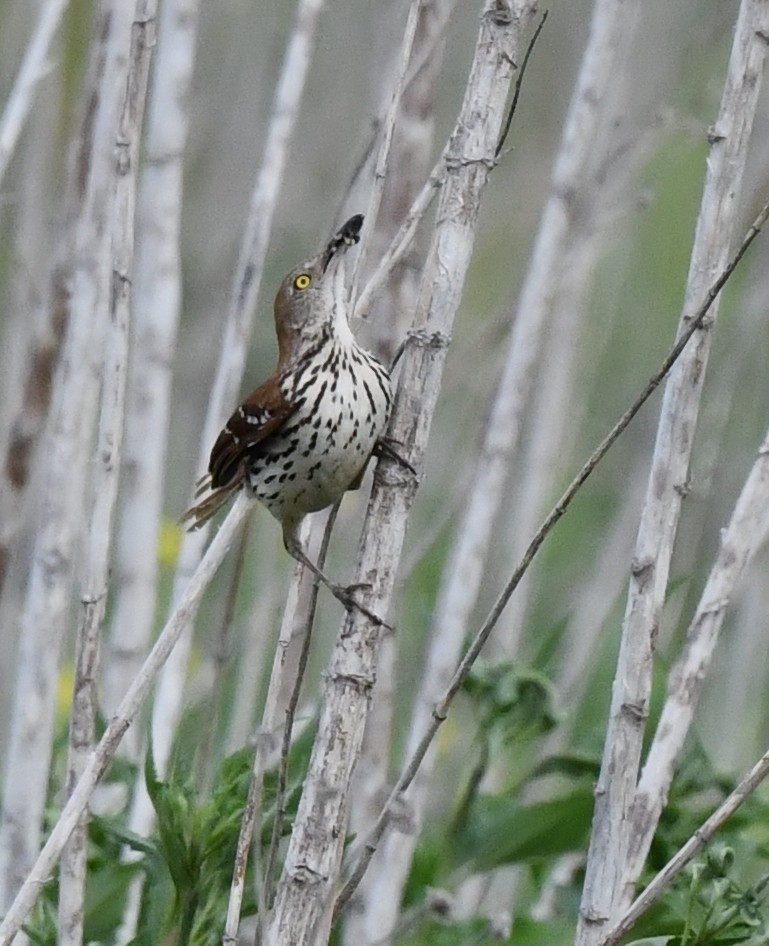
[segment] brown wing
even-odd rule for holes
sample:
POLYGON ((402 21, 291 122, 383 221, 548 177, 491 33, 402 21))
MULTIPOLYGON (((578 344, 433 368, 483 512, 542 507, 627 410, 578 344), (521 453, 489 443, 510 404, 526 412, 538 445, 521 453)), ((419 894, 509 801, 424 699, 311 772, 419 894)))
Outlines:
POLYGON ((181 522, 191 522, 190 529, 199 528, 229 501, 245 480, 250 459, 258 445, 279 429, 296 410, 283 396, 273 377, 255 390, 232 415, 220 433, 211 452, 209 463, 209 473, 199 481, 196 499, 208 493, 201 501, 188 509, 182 517, 181 522))
POLYGON ((283 396, 275 379, 271 378, 253 392, 233 414, 219 435, 210 455, 209 466, 212 488, 226 487, 236 478, 258 445, 278 430, 296 410, 283 396))

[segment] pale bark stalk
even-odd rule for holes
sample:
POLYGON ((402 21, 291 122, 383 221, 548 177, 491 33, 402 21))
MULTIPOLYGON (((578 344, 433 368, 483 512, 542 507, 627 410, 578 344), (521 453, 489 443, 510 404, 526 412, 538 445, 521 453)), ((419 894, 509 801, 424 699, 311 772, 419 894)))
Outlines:
POLYGON ((735 506, 730 522, 721 535, 720 547, 687 634, 685 647, 671 673, 668 693, 640 780, 633 804, 626 878, 625 898, 628 904, 644 864, 673 779, 676 766, 692 723, 702 689, 710 668, 727 608, 733 598, 737 584, 746 567, 766 539, 769 522, 769 433, 768 431, 735 506))
MULTIPOLYGON (((440 384, 449 335, 471 257, 481 193, 493 162, 519 36, 532 13, 528 4, 514 5, 497 2, 485 3, 480 34, 463 107, 452 140, 445 184, 439 202, 436 230, 423 275, 412 334, 402 357, 401 378, 389 432, 414 466, 421 466, 440 384)), ((325 687, 319 728, 270 923, 270 944, 326 943, 330 930, 332 902, 344 848, 352 773, 360 752, 376 662, 379 628, 357 612, 349 615, 335 646, 325 687)), ((389 610, 408 516, 418 484, 392 461, 379 461, 361 543, 361 557, 356 580, 372 585, 363 602, 368 609, 385 616, 389 610)))
MULTIPOLYGON (((616 78, 615 70, 632 41, 635 16, 629 17, 624 5, 611 0, 597 3, 592 32, 566 122, 561 149, 553 172, 552 193, 545 208, 513 325, 504 370, 498 386, 457 539, 443 577, 434 616, 427 660, 410 727, 406 758, 411 756, 423 735, 434 706, 450 679, 458 660, 481 583, 486 553, 504 492, 509 466, 521 429, 533 368, 540 350, 543 335, 561 284, 567 283, 581 256, 572 247, 584 240, 595 224, 589 211, 582 215, 569 214, 569 201, 578 201, 586 207, 600 205, 590 197, 596 187, 595 172, 610 144, 605 131, 606 116, 601 105, 616 78)), ((405 800, 417 829, 408 835, 392 833, 385 841, 371 890, 368 936, 374 937, 377 930, 393 928, 416 844, 437 750, 432 746, 405 800)))
POLYGON ((93 110, 92 137, 81 142, 79 173, 84 175, 85 193, 75 233, 75 267, 68 331, 54 398, 55 407, 48 430, 48 453, 40 504, 40 515, 21 626, 19 653, 3 803, 3 822, 0 831, 0 908, 7 904, 27 874, 37 854, 48 780, 60 649, 69 618, 73 555, 81 530, 85 476, 92 447, 105 327, 103 313, 108 305, 110 280, 109 213, 114 176, 114 146, 125 86, 133 8, 127 3, 115 3, 110 11, 109 30, 98 47, 99 63, 92 75, 93 110))
MULTIPOLYGON (((117 551, 115 608, 104 672, 104 702, 106 713, 112 712, 138 670, 147 651, 155 619, 158 572, 158 544, 162 505, 173 364, 181 296, 180 229, 182 202, 183 163, 189 123, 189 95, 194 63, 199 0, 168 0, 161 5, 158 27, 158 42, 148 112, 148 130, 137 205, 137 240, 134 288, 133 350, 129 367, 121 511, 117 551)), ((142 753, 142 733, 129 731, 120 750, 137 763, 142 753)))
POLYGON ((95 750, 89 757, 81 776, 43 848, 0 925, 0 946, 8 946, 28 916, 60 856, 65 843, 85 810, 94 789, 110 764, 123 737, 144 703, 160 670, 186 627, 194 618, 204 593, 217 571, 250 510, 249 500, 241 493, 209 546, 200 564, 138 674, 128 689, 95 750))
POLYGON ((38 17, 36 27, 15 80, 14 86, 4 108, 0 123, 0 186, 33 103, 37 84, 49 69, 48 57, 50 49, 69 0, 48 0, 43 5, 38 17))
POLYGON ((683 870, 710 842, 718 830, 740 807, 769 775, 769 751, 756 764, 724 801, 640 894, 612 928, 599 942, 599 946, 616 946, 648 908, 653 905, 683 870))
MULTIPOLYGON (((706 321, 693 337, 667 381, 644 508, 637 538, 601 772, 596 789, 596 804, 576 941, 577 946, 591 946, 598 943, 619 909, 628 844, 628 825, 637 779, 650 694, 654 637, 658 631, 682 500, 687 486, 689 463, 712 334, 710 330, 719 310, 716 298, 706 321)), ((757 34, 761 28, 766 36, 769 6, 761 0, 745 0, 741 5, 720 113, 710 137, 711 146, 700 213, 698 219, 679 333, 683 333, 714 275, 722 270, 728 257, 767 43, 757 34)))
MULTIPOLYGON (((71 713, 67 786, 70 791, 82 773, 93 746, 98 705, 97 686, 112 550, 112 530, 122 452, 134 244, 134 218, 138 159, 151 53, 154 43, 156 0, 137 0, 127 80, 127 92, 116 141, 115 178, 112 236, 113 265, 110 322, 106 336, 96 468, 93 479, 93 501, 87 543, 87 559, 82 598, 83 614, 77 638, 73 708, 71 713)), ((58 926, 58 946, 78 946, 83 942, 88 835, 87 811, 77 824, 63 852, 60 868, 58 926)))
MULTIPOLYGON (((254 309, 260 285, 273 217, 288 157, 288 147, 297 121, 323 0, 299 0, 294 29, 288 43, 278 84, 261 167, 257 176, 226 318, 223 342, 201 438, 199 465, 201 471, 207 467, 209 454, 216 437, 237 399, 250 338, 254 309)), ((191 628, 187 629, 161 676, 153 708, 152 725, 154 758, 159 775, 164 774, 182 707, 183 693, 191 644, 191 628)), ((204 547, 208 529, 184 534, 174 581, 173 599, 177 600, 194 572, 204 547)), ((142 780, 137 782, 131 819, 132 829, 146 835, 154 824, 154 813, 142 780)))
MULTIPOLYGON (((371 239, 371 257, 382 258, 402 223, 403 209, 411 206, 430 170, 434 133, 433 114, 437 82, 442 62, 443 45, 440 38, 453 6, 453 0, 437 2, 420 3, 409 68, 413 72, 415 62, 421 64, 419 70, 403 90, 399 112, 400 124, 391 148, 389 168, 382 173, 386 177, 377 228, 371 239)), ((387 790, 395 711, 398 704, 396 679, 398 642, 396 633, 384 633, 381 640, 377 669, 377 680, 352 797, 349 831, 354 834, 365 831, 376 817, 387 790)), ((392 270, 384 293, 369 321, 377 355, 387 364, 407 330, 418 298, 421 259, 417 250, 411 249, 410 259, 392 270)), ((364 879, 359 898, 363 905, 362 913, 350 912, 344 925, 343 942, 352 946, 363 941, 366 914, 379 908, 375 902, 367 902, 367 887, 374 877, 370 872, 364 879)))

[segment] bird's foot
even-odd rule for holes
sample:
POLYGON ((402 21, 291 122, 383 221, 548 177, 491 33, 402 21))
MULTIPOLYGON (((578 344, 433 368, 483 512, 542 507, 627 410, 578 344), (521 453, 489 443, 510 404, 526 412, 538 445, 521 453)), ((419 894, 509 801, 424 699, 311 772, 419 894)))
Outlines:
POLYGON ((362 582, 345 586, 329 583, 328 588, 336 599, 349 611, 357 610, 375 624, 389 630, 394 630, 390 625, 360 602, 356 595, 357 592, 368 591, 372 586, 368 583, 362 582))
POLYGON ((373 452, 378 458, 386 458, 395 462, 407 470, 415 476, 417 476, 417 472, 413 465, 400 454, 396 448, 399 444, 391 438, 380 437, 376 442, 373 452))
POLYGON ((391 626, 365 606, 357 599, 356 592, 365 592, 371 590, 371 585, 365 582, 343 586, 330 581, 323 571, 306 555, 300 543, 296 541, 292 535, 284 535, 285 547, 291 556, 311 572, 317 581, 324 585, 341 604, 349 611, 357 610, 363 614, 376 625, 392 630, 391 626))

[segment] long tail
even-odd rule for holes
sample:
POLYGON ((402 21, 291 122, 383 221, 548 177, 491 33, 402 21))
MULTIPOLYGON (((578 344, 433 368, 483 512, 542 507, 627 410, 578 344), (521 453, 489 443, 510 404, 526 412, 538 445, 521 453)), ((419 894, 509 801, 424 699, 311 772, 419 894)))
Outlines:
POLYGON ((178 521, 183 524, 187 524, 188 531, 193 531, 200 528, 231 500, 234 495, 243 485, 245 478, 245 470, 241 469, 235 477, 228 483, 212 490, 208 473, 197 482, 195 495, 196 499, 210 491, 201 501, 189 507, 178 521))

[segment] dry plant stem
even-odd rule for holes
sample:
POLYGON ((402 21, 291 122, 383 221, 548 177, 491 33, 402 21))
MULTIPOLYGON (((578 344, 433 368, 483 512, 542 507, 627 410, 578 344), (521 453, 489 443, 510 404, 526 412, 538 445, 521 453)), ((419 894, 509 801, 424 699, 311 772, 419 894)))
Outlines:
POLYGON ((337 899, 334 915, 340 914, 349 901, 369 863, 400 799, 413 780, 440 726, 446 718, 449 707, 481 651, 509 600, 547 536, 566 512, 580 489, 609 450, 661 383, 707 315, 714 301, 769 218, 769 201, 749 229, 738 251, 708 291, 704 300, 658 370, 650 379, 639 396, 620 418, 583 466, 546 518, 531 541, 524 555, 456 669, 448 686, 433 709, 431 720, 393 788, 372 831, 355 849, 353 863, 347 879, 337 899))
MULTIPOLYGON (((202 434, 198 468, 206 469, 210 449, 232 406, 236 402, 249 342, 255 304, 260 284, 273 216, 288 155, 288 147, 298 115, 323 0, 300 0, 278 83, 261 167, 257 176, 225 323, 224 337, 202 434)), ((154 704, 152 723, 154 756, 160 775, 164 772, 181 711, 191 638, 188 630, 161 676, 154 704)), ((184 534, 174 582, 173 598, 177 601, 198 563, 205 543, 207 529, 184 534)), ((132 828, 146 834, 154 822, 154 813, 142 785, 137 785, 137 798, 132 815, 132 828)))
POLYGON ((412 242, 418 226, 445 180, 446 170, 446 157, 444 153, 435 165, 421 191, 415 199, 400 228, 394 237, 388 249, 381 257, 376 269, 355 302, 354 318, 362 318, 366 316, 394 268, 403 258, 412 242))
MULTIPOLYGON (((156 609, 159 542, 173 365, 181 296, 180 227, 182 204, 183 161, 189 123, 189 95, 194 63, 199 0, 165 0, 159 12, 158 35, 147 119, 147 131, 137 208, 137 241, 134 280, 133 350, 129 366, 121 508, 115 567, 115 603, 104 673, 104 704, 107 714, 114 709, 139 668, 149 646, 156 609)), ((129 730, 120 752, 138 764, 142 759, 143 732, 129 730)))
POLYGON ((0 926, 0 946, 8 946, 29 914, 60 856, 64 845, 85 810, 93 791, 111 762, 122 738, 147 698, 157 674, 189 622, 193 620, 205 592, 245 520, 250 508, 249 500, 242 493, 236 500, 226 519, 214 537, 193 577, 136 677, 131 684, 95 750, 89 757, 83 772, 34 864, 0 926))
POLYGON ((36 532, 21 629, 3 802, 3 822, 0 831, 0 910, 5 906, 24 878, 36 857, 48 782, 60 648, 69 615, 73 555, 82 529, 85 478, 95 423, 105 324, 103 313, 108 308, 110 283, 109 211, 114 180, 114 146, 125 84, 133 5, 117 2, 112 10, 108 28, 100 39, 87 93, 93 93, 91 121, 84 123, 91 131, 81 140, 77 171, 84 188, 74 239, 75 263, 68 331, 53 399, 54 407, 48 432, 47 461, 40 485, 39 526, 36 532))
MULTIPOLYGON (((413 466, 421 465, 440 385, 447 344, 471 256, 481 194, 491 168, 519 37, 532 13, 528 4, 513 5, 492 0, 484 4, 479 37, 466 93, 450 147, 446 179, 439 202, 435 234, 425 265, 412 333, 401 360, 401 373, 389 433, 413 466)), ((360 752, 376 665, 379 628, 357 611, 349 614, 334 648, 324 690, 319 727, 270 922, 268 941, 275 946, 326 942, 330 933, 331 909, 344 847, 353 770, 360 752)), ((392 596, 408 515, 416 492, 417 480, 390 460, 379 461, 362 536, 357 581, 371 585, 363 597, 366 607, 386 618, 392 596)))
MULTIPOLYGON (((608 119, 604 103, 634 37, 635 18, 619 0, 602 1, 595 6, 594 23, 566 121, 561 147, 553 172, 550 197, 544 209, 531 262, 514 319, 504 369, 498 385, 455 544, 443 576, 431 628, 430 646, 410 726, 406 757, 412 755, 426 728, 434 705, 450 679, 459 658, 483 576, 487 550, 505 490, 510 462, 517 446, 533 372, 560 288, 574 281, 573 272, 585 258, 572 248, 585 246, 602 202, 595 198, 598 187, 594 171, 612 144, 605 131, 608 119), (578 201, 585 213, 569 213, 569 201, 578 201)), ((418 837, 418 832, 391 835, 386 841, 369 899, 378 905, 366 933, 371 937, 395 923, 418 837)), ((435 754, 433 749, 424 761, 406 799, 410 816, 419 825, 428 795, 435 754)))
MULTIPOLYGON (((377 157, 372 188, 365 216, 368 223, 367 234, 372 233, 377 224, 380 206, 386 183, 385 179, 390 159, 394 130, 413 47, 420 10, 423 0, 411 0, 394 83, 390 101, 382 127, 382 138, 377 157)), ((355 295, 358 275, 363 269, 370 238, 365 235, 360 250, 355 260, 351 281, 352 293, 355 295)))
POLYGON ((209 797, 216 771, 217 762, 223 757, 220 728, 223 712, 223 704, 227 694, 226 683, 227 672, 232 658, 232 640, 236 611, 251 533, 252 519, 247 521, 242 531, 233 555, 234 567, 230 577, 216 639, 212 644, 213 680, 210 686, 210 697, 211 713, 205 724, 197 759, 198 779, 198 796, 203 799, 209 797))
POLYGON ((626 901, 632 900, 632 891, 642 869, 673 779, 675 767, 691 724, 718 640, 725 614, 741 575, 765 539, 769 522, 769 433, 768 431, 738 499, 729 524, 721 536, 720 547, 687 634, 685 647, 671 673, 668 693, 638 786, 633 804, 626 878, 626 901))
MULTIPOLYGON (((87 541, 87 558, 82 597, 83 611, 77 639, 73 705, 70 720, 67 787, 70 791, 81 775, 93 746, 97 708, 97 683, 112 550, 112 530, 122 449, 133 262, 135 197, 138 156, 151 53, 154 43, 154 21, 156 0, 138 0, 128 68, 127 92, 117 137, 112 239, 113 264, 110 321, 106 335, 96 466, 93 479, 93 498, 87 541)), ((78 946, 83 940, 85 885, 87 862, 87 813, 83 814, 68 842, 61 860, 58 916, 59 946, 78 946)))
POLYGON ((228 756, 244 746, 253 734, 256 710, 260 696, 259 673, 255 673, 255 668, 267 667, 268 655, 273 652, 274 645, 269 632, 275 625, 275 617, 282 591, 279 579, 280 565, 279 557, 275 556, 273 560, 265 559, 259 561, 260 593, 254 596, 248 615, 238 663, 237 676, 225 744, 225 752, 228 756))
POLYGON ((35 31, 25 54, 0 120, 0 186, 32 105, 36 86, 49 69, 48 57, 50 48, 64 13, 68 4, 68 0, 48 0, 43 5, 38 15, 35 31))
MULTIPOLYGON (((181 300, 180 233, 184 155, 190 118, 189 95, 195 58, 199 0, 167 0, 161 5, 151 93, 148 105, 147 131, 137 208, 137 241, 134 280, 133 350, 129 366, 120 520, 115 559, 115 602, 103 677, 103 707, 111 715, 138 671, 149 647, 156 614, 159 542, 174 355, 181 300)), ((117 943, 127 943, 134 938, 141 903, 144 875, 139 873, 132 879, 117 943)), ((121 753, 140 765, 145 737, 142 727, 131 727, 121 745, 121 753)), ((122 857, 133 861, 139 856, 126 846, 122 857)))
MULTIPOLYGON (((249 852, 253 842, 254 871, 257 878, 258 919, 261 941, 266 943, 266 925, 271 893, 274 852, 272 840, 265 867, 261 861, 261 831, 264 776, 268 760, 274 753, 277 733, 280 727, 278 716, 284 701, 282 697, 293 662, 293 649, 298 643, 299 653, 289 703, 283 736, 281 762, 287 760, 295 709, 305 670, 318 596, 318 585, 301 565, 296 565, 274 658, 259 734, 257 738, 250 782, 237 845, 223 938, 223 946, 236 942, 242 906, 249 852)), ((331 513, 320 552, 316 557, 319 567, 323 567, 335 513, 331 513)), ((311 523, 306 519, 300 540, 305 548, 311 523)))
MULTIPOLYGON (((354 318, 366 317, 394 269, 401 261, 411 245, 418 226, 443 183, 446 171, 446 152, 444 151, 430 173, 424 186, 414 200, 400 227, 386 251, 381 254, 376 269, 356 300, 354 318)), ((457 1, 453 0, 443 5, 437 13, 438 23, 432 35, 422 49, 405 82, 405 95, 411 84, 433 54, 457 1)), ((508 113, 505 129, 495 150, 496 157, 509 129, 509 123, 514 113, 515 100, 508 113)), ((535 40, 544 24, 547 14, 545 13, 536 31, 535 40)), ((533 41, 526 55, 527 59, 533 45, 533 41)), ((516 101, 519 87, 517 83, 515 97, 516 101)))
MULTIPOLYGON (((600 941, 604 931, 621 906, 622 886, 628 848, 628 824, 637 781, 651 686, 654 639, 659 626, 683 495, 687 487, 689 463, 711 340, 710 330, 719 310, 717 300, 673 371, 666 386, 645 501, 636 542, 600 776, 595 791, 596 802, 576 939, 577 946, 592 946, 600 941)), ((727 261, 737 214, 737 207, 769 35, 769 5, 763 0, 742 0, 718 119, 710 134, 711 145, 679 331, 685 333, 706 288, 727 261)))
MULTIPOLYGON (((306 618, 306 625, 302 634, 301 649, 294 679, 285 713, 278 774, 278 782, 275 805, 275 817, 265 869, 264 883, 268 903, 272 898, 278 845, 281 837, 286 814, 286 797, 288 782, 289 753, 292 741, 294 723, 309 656, 312 631, 316 615, 319 585, 318 580, 309 574, 308 577, 312 584, 306 618)), ((332 508, 326 523, 319 555, 316 560, 319 567, 324 568, 331 536, 339 510, 341 500, 337 501, 332 508)))
POLYGON ((544 10, 539 22, 530 39, 518 72, 510 105, 508 109, 495 151, 495 158, 499 158, 504 149, 518 104, 523 81, 531 55, 549 15, 549 10, 544 10))
POLYGON ((594 9, 592 28, 554 169, 550 197, 545 207, 515 317, 502 376, 499 382, 464 515, 439 594, 433 626, 441 630, 441 639, 435 641, 435 667, 432 680, 426 680, 420 701, 421 717, 412 724, 412 741, 423 728, 424 719, 447 680, 456 661, 480 587, 487 550, 504 491, 509 465, 518 443, 533 372, 560 285, 567 284, 580 260, 573 248, 589 235, 595 219, 589 208, 600 208, 594 171, 610 146, 605 129, 606 113, 603 104, 632 45, 638 4, 629 6, 619 0, 598 0, 594 9), (570 213, 569 202, 577 199, 585 214, 570 213))
POLYGON ((634 901, 607 935, 599 941, 599 946, 616 946, 648 908, 653 905, 689 863, 707 846, 721 826, 731 817, 769 775, 769 751, 756 764, 713 814, 708 818, 689 840, 655 877, 634 901))
MULTIPOLYGON (((378 260, 402 225, 404 208, 410 207, 423 186, 433 160, 434 144, 434 109, 443 57, 442 36, 455 0, 436 0, 420 4, 409 67, 412 78, 404 87, 399 106, 399 127, 390 152, 390 171, 387 176, 376 228, 369 244, 369 256, 378 260), (414 62, 422 64, 417 71, 414 62)), ((381 638, 377 666, 377 679, 352 793, 348 831, 353 834, 366 830, 378 813, 383 795, 388 786, 394 719, 398 703, 397 692, 398 636, 391 632, 384 632, 381 638)), ((391 360, 397 346, 408 332, 418 296, 422 256, 417 249, 412 249, 409 260, 393 270, 379 302, 371 313, 367 329, 374 343, 374 350, 385 363, 391 360)), ((368 915, 378 909, 376 901, 366 901, 366 889, 361 889, 361 898, 365 903, 364 910, 347 916, 342 941, 345 946, 357 946, 364 938, 368 915)), ((368 874, 366 881, 371 882, 374 874, 368 874)))

